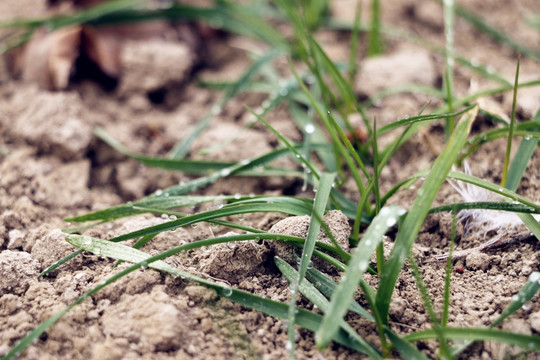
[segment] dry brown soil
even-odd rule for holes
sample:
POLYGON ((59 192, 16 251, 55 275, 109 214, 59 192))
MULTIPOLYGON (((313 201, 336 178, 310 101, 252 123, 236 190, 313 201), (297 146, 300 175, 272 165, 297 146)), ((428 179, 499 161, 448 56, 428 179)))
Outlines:
MULTIPOLYGON (((265 51, 256 41, 219 34, 205 38, 202 48, 172 36, 127 42, 122 54, 123 68, 118 86, 112 91, 89 79, 74 81, 65 91, 50 92, 8 76, 4 61, 0 63, 0 292, 0 356, 28 332, 114 272, 112 259, 84 254, 42 279, 35 278, 43 269, 74 250, 64 239, 65 217, 133 200, 190 178, 186 175, 148 168, 113 151, 93 135, 92 129, 98 125, 136 152, 160 156, 189 133, 219 97, 218 92, 198 87, 197 79, 235 80, 250 64, 244 50, 265 51)), ((32 344, 20 357, 30 359, 281 359, 287 358, 285 322, 238 306, 203 287, 150 270, 140 270, 111 285, 74 309, 32 344)), ((522 240, 484 252, 473 252, 454 264, 450 314, 450 326, 485 326, 496 318, 533 271, 540 271, 540 243, 522 227, 464 232, 462 224, 458 226, 457 249, 471 249, 496 236, 522 240)), ((176 266, 282 302, 290 297, 287 283, 271 262, 275 247, 255 243, 193 251, 173 259, 176 266)), ((260 124, 244 130, 251 118, 243 106, 258 107, 265 96, 243 95, 231 101, 194 144, 190 153, 191 158, 236 161, 262 154, 278 146, 276 138, 260 124), (226 147, 203 156, 200 151, 228 139, 234 139, 226 147)), ((402 84, 441 85, 444 58, 405 41, 390 39, 383 56, 365 60, 362 46, 358 59, 360 67, 356 90, 361 97, 402 84)), ((430 292, 440 308, 445 265, 432 259, 448 251, 451 217, 446 213, 429 216, 413 250, 430 292)), ((540 13, 540 2, 525 1, 459 1, 516 39, 538 50, 540 32, 525 25, 521 17, 540 13)), ((384 21, 404 29, 443 45, 442 8, 436 2, 406 0, 383 4, 384 21)), ((462 19, 456 19, 456 48, 458 53, 513 79, 517 55, 508 48, 480 33, 462 19)), ((382 192, 421 169, 436 157, 434 150, 443 143, 440 122, 410 140, 383 171, 382 192)), ((394 330, 403 334, 429 327, 429 322, 410 271, 406 269, 397 284, 390 314, 394 330)), ((201 190, 199 194, 301 194, 302 182, 279 178, 265 179, 231 178, 201 190)), ((367 111, 382 124, 417 113, 428 100, 433 100, 427 111, 441 103, 425 95, 391 95, 367 111)), ((504 139, 481 147, 469 160, 474 175, 495 182, 500 182, 505 144, 504 139)), ((187 242, 227 233, 227 229, 201 225, 158 236, 145 250, 152 253, 187 242)), ((363 357, 335 344, 321 353, 314 348, 313 335, 298 329, 297 359, 355 359, 363 357)), ((540 309, 538 296, 503 324, 502 329, 528 334, 540 334, 540 309)), ((85 232, 104 239, 164 221, 160 216, 148 215, 131 218, 85 232)), ((518 357, 522 350, 494 343, 473 344, 462 358, 495 359, 518 357)), ((2 1, 0 12, 3 19, 42 14, 46 1, 2 1)), ((496 85, 460 66, 456 70, 456 93, 461 96, 496 85)), ((540 201, 540 151, 536 152, 518 192, 535 201, 540 201)), ((348 34, 326 31, 316 36, 335 60, 348 59, 348 34)), ((530 119, 540 106, 540 93, 537 87, 519 90, 518 119, 530 119)), ((266 117, 279 130, 295 141, 302 136, 282 108, 266 117)), ((249 215, 238 221, 267 231, 283 217, 275 215, 249 215)), ((483 106, 510 115, 511 93, 481 99, 483 106)), ((332 14, 343 20, 350 20, 355 0, 333 1, 332 14)), ((540 65, 524 56, 521 66, 521 81, 538 79, 540 65)), ((307 225, 305 217, 275 226, 273 231, 303 234, 307 225)), ((390 202, 410 207, 420 183, 395 195, 390 202)), ((378 342, 373 324, 351 318, 351 322, 369 341, 378 342)), ((445 183, 436 204, 462 200, 453 188, 445 183)), ((346 238, 348 225, 338 218, 330 224, 346 238)), ((473 132, 495 127, 491 121, 477 119, 473 132)), ((436 344, 427 341, 418 346, 434 357, 436 344)), ((366 274, 366 279, 375 286, 377 278, 366 274)), ((285 58, 276 66, 286 69, 285 58)), ((310 189, 301 195, 314 197, 310 189)))

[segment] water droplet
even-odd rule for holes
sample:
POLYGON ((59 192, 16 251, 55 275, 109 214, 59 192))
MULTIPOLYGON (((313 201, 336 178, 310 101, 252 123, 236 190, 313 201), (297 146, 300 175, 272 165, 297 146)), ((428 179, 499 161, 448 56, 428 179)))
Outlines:
POLYGON ((290 351, 292 348, 292 343, 289 341, 287 341, 285 346, 286 350, 290 351))
POLYGON ((223 177, 227 177, 229 174, 230 176, 231 170, 227 168, 220 170, 220 175, 223 177))
POLYGON ((403 115, 405 116, 402 118, 407 119, 409 118, 409 115, 405 114, 407 115, 403 115))
POLYGON ((163 194, 163 190, 159 189, 155 191, 155 195, 157 196, 161 196, 163 194))
POLYGON ((209 246, 203 246, 201 249, 205 252, 209 252, 211 251, 211 247, 209 246))
POLYGON ((524 304, 523 303, 522 308, 524 311, 529 311, 531 308, 530 304, 524 304))
POLYGON ((168 215, 167 214, 163 214, 162 213, 161 218, 165 220, 166 219, 168 219, 168 215))
POLYGON ((532 138, 532 136, 530 135, 526 135, 524 138, 525 141, 530 141, 532 138))
POLYGON ((309 123, 307 124, 306 124, 304 129, 307 134, 311 134, 315 132, 315 126, 313 124, 309 123))
POLYGON ((380 210, 379 215, 384 216, 386 216, 390 214, 390 209, 386 207, 380 210))
POLYGON ((177 218, 175 215, 170 215, 169 218, 169 220, 173 221, 178 219, 177 218))
POLYGON ((359 261, 358 267, 359 268, 357 268, 359 272, 365 272, 367 270, 368 264, 366 261, 361 261, 360 263, 359 261))
POLYGON ((395 225, 397 222, 396 218, 392 217, 386 220, 386 225, 390 227, 395 225))
POLYGON ((530 282, 536 282, 540 280, 540 272, 534 272, 530 274, 528 280, 530 282))
POLYGON ((300 158, 301 157, 300 154, 296 154, 295 156, 296 158, 300 158))
POLYGON ((142 270, 146 270, 148 268, 148 264, 146 261, 141 263, 141 268, 142 270))
POLYGON ((234 195, 234 199, 238 200, 239 199, 241 198, 241 195, 238 193, 234 195))
POLYGON ((192 229, 193 228, 197 228, 198 224, 196 223, 192 223, 194 224, 191 224, 192 229))
POLYGON ((400 216, 404 215, 406 212, 406 210, 402 208, 401 208, 397 210, 397 214, 400 216))
POLYGON ((368 240, 364 240, 366 241, 364 242, 366 246, 371 246, 372 242, 372 240, 370 239, 366 239, 368 240))
POLYGON ((289 91, 288 90, 286 87, 284 87, 279 90, 279 95, 284 97, 287 96, 289 91))
POLYGON ((291 282, 289 286, 289 290, 294 296, 296 289, 296 287, 297 283, 295 282, 291 282))
POLYGON ((95 255, 100 255, 101 253, 101 249, 99 248, 95 248, 93 251, 95 255))
POLYGON ((221 109, 219 105, 215 105, 213 106, 212 106, 211 110, 211 114, 214 115, 218 115, 221 111, 221 109))
POLYGON ((239 163, 241 166, 245 166, 249 164, 250 162, 250 160, 249 159, 245 159, 243 160, 239 163))
POLYGON ((514 295, 513 297, 512 295, 512 301, 519 301, 520 297, 518 295, 514 295))
POLYGON ((227 286, 222 289, 222 295, 226 297, 230 297, 233 293, 233 291, 231 287, 227 286))

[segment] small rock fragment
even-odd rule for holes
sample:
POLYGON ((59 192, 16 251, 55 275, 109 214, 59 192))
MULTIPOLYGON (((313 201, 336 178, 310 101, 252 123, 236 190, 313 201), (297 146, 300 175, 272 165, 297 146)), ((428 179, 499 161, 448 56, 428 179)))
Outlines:
MULTIPOLYGON (((351 230, 347 217, 341 211, 335 210, 331 210, 323 217, 323 221, 327 224, 333 235, 340 246, 344 251, 349 251, 349 238, 351 230)), ((309 216, 305 215, 303 216, 298 216, 285 218, 274 225, 270 230, 271 233, 283 234, 305 238, 308 232, 310 220, 309 216)), ((290 263, 295 262, 295 257, 293 253, 294 249, 299 249, 291 245, 285 244, 279 241, 269 241, 269 246, 279 257, 290 263)), ((333 245, 330 239, 321 228, 317 241, 333 245)), ((324 266, 324 262, 312 257, 318 266, 324 266)))
POLYGON ((0 253, 0 294, 11 293, 17 295, 23 294, 28 288, 32 280, 39 274, 40 266, 38 262, 28 253, 24 252, 6 250, 1 252, 0 253))

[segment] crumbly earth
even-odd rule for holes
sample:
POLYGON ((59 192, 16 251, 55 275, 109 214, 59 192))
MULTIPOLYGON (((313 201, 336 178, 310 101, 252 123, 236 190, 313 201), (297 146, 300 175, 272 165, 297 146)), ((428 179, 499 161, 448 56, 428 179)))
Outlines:
MULTIPOLYGON (((163 188, 191 178, 187 175, 148 168, 119 154, 94 136, 93 129, 98 126, 136 152, 162 156, 190 132, 220 98, 220 93, 199 86, 197 80, 234 80, 244 72, 250 62, 243 49, 264 50, 251 40, 217 33, 202 40, 195 32, 190 36, 127 41, 122 57, 125 68, 114 91, 87 79, 79 79, 63 91, 51 92, 9 76, 5 60, 0 60, 0 357, 36 326, 127 265, 114 268, 113 260, 84 253, 43 278, 36 278, 43 269, 75 250, 64 239, 65 218, 137 199, 163 188), (193 47, 193 41, 207 45, 193 47)), ((232 303, 207 288, 151 270, 139 270, 110 285, 70 311, 19 356, 26 359, 282 359, 287 357, 285 322, 232 303)), ((487 232, 464 231, 464 224, 458 224, 457 250, 472 249, 497 235, 507 241, 504 247, 469 252, 453 264, 450 315, 450 326, 483 326, 493 322, 534 271, 540 271, 540 243, 522 227, 487 232)), ((288 301, 291 292, 272 261, 273 256, 286 250, 263 242, 226 245, 179 254, 166 261, 182 269, 277 301, 288 301)), ((261 95, 242 95, 231 101, 193 145, 190 158, 237 161, 263 154, 278 146, 276 138, 260 124, 248 128, 251 118, 244 105, 256 108, 265 100, 261 95)), ((380 90, 410 84, 433 86, 442 83, 444 57, 394 38, 387 42, 384 56, 365 60, 361 49, 356 89, 360 97, 371 96, 380 90)), ((442 304, 445 263, 433 259, 448 252, 452 215, 442 213, 428 216, 413 251, 437 310, 442 304)), ((441 123, 433 123, 409 140, 381 172, 381 193, 428 165, 443 144, 441 123)), ((512 82, 517 56, 510 49, 480 33, 459 17, 456 21, 456 49, 459 55, 488 66, 512 82)), ((530 0, 512 2, 459 2, 529 47, 539 43, 540 32, 520 22, 521 13, 540 14, 540 3, 530 0)), ((406 0, 384 7, 384 21, 443 45, 442 9, 436 2, 406 0)), ((390 312, 393 329, 402 334, 431 327, 411 273, 407 267, 397 282, 390 312)), ((297 194, 313 198, 314 193, 293 179, 230 178, 198 191, 198 194, 297 194)), ((406 94, 390 95, 367 110, 370 118, 376 117, 380 125, 417 113, 431 99, 429 95, 406 94)), ((202 224, 159 235, 143 249, 151 254, 189 242, 227 233, 229 229, 202 224)), ((474 175, 495 182, 500 182, 505 145, 503 139, 480 147, 469 160, 474 175)), ((284 219, 276 214, 251 214, 235 220, 260 229, 301 236, 307 232, 308 217, 284 219)), ((358 359, 362 356, 336 344, 321 352, 315 349, 312 333, 298 329, 297 359, 358 359)), ((90 229, 85 234, 106 239, 168 220, 159 216, 142 215, 90 229)), ((538 295, 501 326, 504 330, 540 335, 540 308, 538 295)), ((464 353, 463 359, 498 359, 519 357, 523 350, 497 343, 474 344, 464 353)), ((5 1, 0 4, 2 19, 43 14, 47 1, 5 1)), ((537 149, 517 193, 540 202, 540 153, 537 149)), ((461 66, 456 69, 455 88, 460 96, 496 85, 461 66)), ((346 33, 325 31, 316 36, 334 59, 347 61, 349 41, 346 33)), ((520 88, 518 99, 518 119, 530 119, 539 108, 539 87, 520 88)), ((268 121, 294 141, 302 137, 283 108, 267 114, 268 121)), ((503 115, 511 113, 511 93, 478 100, 503 115)), ((335 0, 330 10, 339 20, 350 21, 356 1, 335 0)), ((372 343, 379 342, 373 324, 350 315, 350 323, 372 343)), ((388 202, 410 208, 421 182, 394 195, 388 202)), ((521 82, 538 78, 540 66, 525 56, 521 63, 521 82)), ((347 238, 351 226, 335 213, 330 227, 340 242, 347 238)), ((438 205, 461 200, 455 189, 446 183, 434 203, 438 205)), ((496 126, 481 116, 472 127, 474 133, 496 126)), ((436 344, 428 341, 418 345, 430 356, 436 355, 436 344)), ((377 277, 366 273, 365 280, 376 287, 377 277)), ((441 105, 434 99, 426 111, 441 105)), ((368 1, 362 15, 369 19, 368 1)), ((392 232, 384 245, 392 247, 392 232)), ((287 160, 280 165, 296 166, 287 160)), ((359 199, 352 189, 349 197, 359 199)), ((351 180, 344 187, 353 189, 351 180)))

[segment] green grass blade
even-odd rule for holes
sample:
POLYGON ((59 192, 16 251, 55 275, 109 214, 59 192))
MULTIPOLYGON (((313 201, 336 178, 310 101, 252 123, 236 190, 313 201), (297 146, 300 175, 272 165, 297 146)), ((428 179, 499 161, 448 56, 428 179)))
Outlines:
POLYGON ((445 274, 443 296, 443 302, 441 318, 441 327, 447 327, 449 317, 451 289, 451 279, 453 263, 453 254, 455 243, 457 224, 457 216, 458 210, 454 207, 452 210, 452 215, 451 232, 449 248, 448 257, 446 265, 445 274))
MULTIPOLYGON (((290 101, 288 103, 288 109, 291 116, 297 125, 299 129, 304 129, 310 124, 315 126, 315 131, 311 135, 311 148, 314 143, 324 144, 328 142, 323 132, 318 124, 314 120, 313 111, 308 111, 308 115, 298 102, 290 101)), ((325 167, 326 171, 335 172, 337 169, 336 159, 333 152, 317 148, 316 153, 321 160, 325 167)))
POLYGON ((395 284, 403 265, 421 227, 433 201, 458 155, 464 145, 477 111, 476 107, 464 115, 449 139, 447 145, 440 155, 435 161, 431 170, 427 176, 422 187, 418 190, 418 194, 411 210, 399 228, 394 248, 390 254, 380 281, 380 285, 377 294, 377 304, 378 310, 384 320, 387 321, 388 311, 395 284))
POLYGON ((59 267, 73 258, 78 255, 82 252, 82 250, 78 250, 56 262, 44 270, 38 275, 38 279, 46 275, 59 267))
POLYGON ((242 90, 249 82, 253 76, 255 74, 259 71, 261 67, 267 64, 281 53, 281 51, 274 49, 254 62, 251 66, 240 78, 240 79, 227 88, 223 97, 219 102, 212 107, 208 113, 202 120, 198 122, 196 127, 191 134, 177 143, 169 153, 169 158, 182 158, 187 154, 192 143, 206 129, 213 117, 219 114, 228 102, 242 90))
POLYGON ((381 37, 381 9, 380 0, 371 0, 371 19, 369 31, 368 44, 368 56, 375 56, 381 54, 383 51, 383 45, 381 37))
POLYGON ((150 212, 144 209, 154 209, 165 210, 199 205, 204 203, 216 201, 226 201, 233 200, 235 196, 170 196, 166 197, 158 196, 150 196, 137 201, 115 206, 102 210, 95 211, 84 215, 66 218, 65 221, 70 222, 83 222, 99 220, 109 221, 120 218, 150 212))
POLYGON ((534 234, 536 238, 540 240, 540 224, 531 214, 527 214, 519 213, 517 214, 530 231, 534 234))
MULTIPOLYGON (((441 330, 446 338, 452 339, 478 341, 495 341, 519 346, 532 351, 540 351, 540 337, 533 335, 525 335, 512 332, 493 329, 481 328, 445 328, 441 330)), ((418 341, 432 339, 437 336, 434 330, 424 330, 405 336, 405 340, 410 341, 418 341)))
MULTIPOLYGON (((454 0, 443 0, 445 36, 445 68, 444 81, 446 100, 448 106, 449 112, 453 112, 454 108, 453 93, 454 95, 453 76, 454 52, 454 27, 455 5, 454 0)), ((448 117, 445 126, 446 137, 448 138, 453 131, 455 125, 455 121, 454 117, 448 117)))
MULTIPOLYGON (((305 279, 299 284, 298 288, 299 292, 320 309, 324 312, 328 310, 329 302, 324 295, 319 292, 313 284, 312 284, 305 279)), ((364 347, 362 352, 374 359, 382 359, 381 355, 366 341, 357 334, 343 319, 339 326, 364 347)), ((283 260, 277 257, 274 258, 275 264, 288 281, 292 284, 296 282, 299 274, 293 267, 283 260)))
MULTIPOLYGON (((359 103, 355 94, 354 91, 335 64, 328 56, 317 42, 310 35, 309 40, 311 47, 315 53, 314 55, 320 60, 320 66, 324 68, 329 74, 340 95, 341 98, 344 103, 339 106, 338 109, 344 107, 349 112, 356 111, 362 115, 364 122, 367 122, 363 107, 359 103)), ((369 128, 371 124, 367 123, 366 126, 369 128)))
POLYGON ((427 360, 429 359, 408 341, 404 339, 391 330, 385 326, 385 332, 391 342, 395 347, 404 359, 427 360))
MULTIPOLYGON (((320 178, 315 198, 309 226, 301 257, 300 266, 297 279, 291 284, 292 290, 292 297, 289 306, 288 324, 295 324, 295 313, 298 293, 300 284, 304 278, 306 272, 311 261, 312 254, 315 247, 315 243, 321 227, 320 220, 323 216, 328 202, 331 189, 335 178, 335 174, 323 173, 320 178)), ((290 357, 294 359, 295 337, 294 326, 288 327, 288 337, 290 353, 290 357)))
MULTIPOLYGON (((338 285, 336 282, 326 275, 315 268, 310 268, 306 273, 306 279, 312 283, 318 290, 326 296, 330 298, 333 294, 338 285)), ((374 320, 373 316, 359 304, 356 301, 352 300, 349 306, 349 310, 358 314, 362 316, 371 321, 375 321, 374 320)))
POLYGON ((503 196, 509 199, 520 203, 530 208, 530 212, 535 212, 540 210, 540 205, 533 202, 523 196, 519 195, 514 192, 482 179, 478 178, 474 176, 459 172, 455 171, 450 171, 448 174, 448 178, 461 181, 466 182, 493 192, 503 196))
POLYGON ((430 209, 429 213, 433 213, 451 211, 455 210, 459 211, 464 210, 477 209, 492 210, 505 211, 521 213, 532 213, 536 214, 540 213, 540 209, 533 209, 529 206, 517 203, 497 202, 467 202, 465 203, 458 203, 446 205, 435 207, 430 209))
MULTIPOLYGON (((522 140, 509 168, 507 181, 505 187, 512 191, 516 190, 525 172, 527 165, 533 154, 538 144, 538 140, 526 135, 522 140)), ((537 124, 537 130, 540 131, 540 109, 536 114, 532 122, 537 124)))
POLYGON ((433 329, 437 335, 437 337, 439 344, 439 351, 442 359, 447 359, 451 357, 447 340, 441 330, 441 321, 438 317, 434 309, 432 300, 426 286, 419 268, 414 257, 410 251, 408 257, 409 266, 412 271, 415 282, 420 294, 427 313, 433 329))
POLYGON ((382 209, 369 226, 359 245, 355 250, 349 263, 348 267, 332 297, 330 307, 324 318, 323 322, 320 329, 316 335, 316 343, 319 348, 323 348, 327 346, 338 329, 341 322, 348 308, 354 293, 361 278, 363 273, 367 270, 370 257, 388 229, 396 224, 398 219, 405 213, 405 209, 395 206, 391 206, 382 209))
POLYGON ((506 151, 501 182, 501 186, 506 187, 506 183, 508 174, 508 169, 510 162, 510 157, 513 138, 513 134, 515 129, 516 117, 516 113, 517 95, 519 75, 520 63, 520 58, 518 58, 516 70, 514 87, 513 92, 513 99, 511 119, 509 126, 506 151))
POLYGON ((222 217, 231 216, 248 213, 261 212, 274 212, 283 213, 296 216, 309 214, 304 206, 281 203, 267 203, 263 204, 232 204, 216 210, 211 210, 164 223, 139 230, 116 237, 113 240, 117 242, 148 235, 156 234, 165 231, 173 230, 177 228, 222 217))
POLYGON ((387 133, 392 130, 419 122, 436 120, 440 119, 444 119, 461 115, 469 111, 477 105, 470 105, 459 111, 453 113, 441 114, 437 114, 423 115, 413 116, 396 121, 381 127, 378 131, 378 135, 379 137, 387 133))

